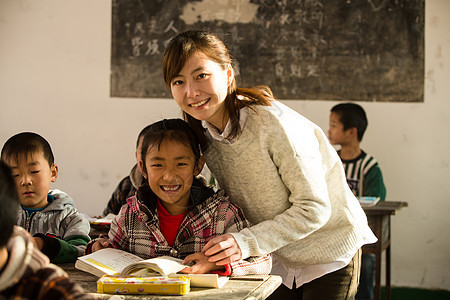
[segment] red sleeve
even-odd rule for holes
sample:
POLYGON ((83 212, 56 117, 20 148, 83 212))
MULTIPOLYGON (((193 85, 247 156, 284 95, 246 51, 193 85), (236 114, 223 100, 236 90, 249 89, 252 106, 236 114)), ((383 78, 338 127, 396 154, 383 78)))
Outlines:
POLYGON ((224 264, 225 270, 226 271, 220 270, 216 270, 210 271, 210 273, 215 274, 217 274, 221 276, 228 276, 232 274, 232 269, 230 264, 226 264, 225 266, 224 264))

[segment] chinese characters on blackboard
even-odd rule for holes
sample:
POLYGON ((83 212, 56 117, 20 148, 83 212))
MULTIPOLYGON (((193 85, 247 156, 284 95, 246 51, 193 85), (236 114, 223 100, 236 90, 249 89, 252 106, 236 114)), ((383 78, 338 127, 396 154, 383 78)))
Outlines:
POLYGON ((373 1, 355 1, 283 0, 275 1, 227 0, 176 1, 148 0, 113 0, 111 76, 111 97, 171 98, 170 93, 163 82, 161 66, 163 52, 171 37, 183 30, 194 28, 205 29, 215 33, 225 42, 233 57, 236 71, 241 86, 268 84, 278 99, 341 100, 423 102, 424 64, 424 0, 406 1, 382 1, 376 6, 373 1))

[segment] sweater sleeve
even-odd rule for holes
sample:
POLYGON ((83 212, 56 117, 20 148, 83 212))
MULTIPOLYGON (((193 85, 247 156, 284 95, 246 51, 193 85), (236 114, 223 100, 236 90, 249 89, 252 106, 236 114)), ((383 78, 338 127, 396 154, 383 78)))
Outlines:
POLYGON ((64 239, 58 239, 60 246, 60 251, 52 261, 54 263, 75 262, 79 254, 79 249, 83 249, 83 254, 87 243, 90 241, 89 237, 83 236, 71 236, 64 239))
MULTIPOLYGON (((262 274, 266 275, 270 273, 272 266, 272 259, 269 253, 262 256, 251 257, 230 263, 231 271, 231 276, 239 276, 253 274, 262 274)), ((230 207, 226 210, 228 216, 226 224, 226 232, 228 233, 239 230, 241 228, 245 228, 250 226, 249 221, 245 217, 243 211, 238 207, 230 203, 230 207)))
MULTIPOLYGON (((78 256, 80 256, 84 254, 86 246, 90 239, 89 235, 90 227, 88 220, 74 208, 69 207, 65 208, 69 211, 60 224, 63 234, 60 238, 56 238, 60 246, 59 251, 54 258, 50 257, 52 262, 56 263, 75 262, 78 256)), ((55 240, 55 237, 51 238, 55 240)))
POLYGON ((231 276, 240 276, 254 274, 268 275, 270 273, 272 266, 272 258, 270 254, 256 257, 249 257, 245 259, 230 263, 232 271, 231 276))
POLYGON ((84 248, 89 241, 89 237, 83 236, 73 236, 63 239, 48 234, 46 235, 40 233, 33 235, 43 239, 43 247, 41 251, 48 257, 52 263, 60 263, 75 262, 78 256, 78 250, 77 246, 82 246, 84 250, 84 248))
MULTIPOLYGON (((340 172, 341 164, 336 153, 336 157, 331 156, 331 150, 322 131, 305 120, 298 118, 288 111, 281 111, 282 118, 273 117, 260 122, 260 138, 263 149, 271 159, 274 171, 257 177, 261 180, 267 180, 261 194, 269 195, 275 200, 274 191, 279 191, 278 200, 273 203, 274 207, 280 212, 272 218, 260 217, 264 220, 233 235, 237 241, 245 258, 251 256, 260 256, 275 251, 280 248, 304 238, 322 227, 329 220, 331 213, 331 206, 328 189, 327 178, 333 178, 335 172, 340 172)), ((253 205, 267 199, 251 199, 253 205)), ((339 181, 342 177, 336 176, 339 181)))

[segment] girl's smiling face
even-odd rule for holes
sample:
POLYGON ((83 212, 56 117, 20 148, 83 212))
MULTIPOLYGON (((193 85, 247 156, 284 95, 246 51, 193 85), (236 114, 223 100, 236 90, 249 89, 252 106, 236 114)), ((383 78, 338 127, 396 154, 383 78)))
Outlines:
POLYGON ((179 73, 170 82, 170 86, 173 97, 182 110, 196 119, 208 121, 222 132, 228 120, 228 115, 225 108, 225 99, 227 95, 228 87, 231 82, 234 75, 230 64, 225 70, 217 63, 207 57, 204 53, 197 51, 188 59, 179 73))
POLYGON ((151 189, 161 201, 163 205, 170 214, 175 215, 184 213, 189 205, 190 191, 193 181, 193 177, 199 174, 201 170, 202 163, 196 164, 194 154, 191 148, 179 142, 171 140, 164 140, 159 146, 151 146, 148 151, 144 162, 139 163, 146 163, 146 176, 151 189))

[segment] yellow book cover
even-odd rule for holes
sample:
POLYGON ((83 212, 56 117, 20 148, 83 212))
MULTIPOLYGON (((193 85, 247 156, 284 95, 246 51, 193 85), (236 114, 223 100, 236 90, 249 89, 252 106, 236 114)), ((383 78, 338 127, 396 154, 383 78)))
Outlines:
POLYGON ((185 277, 174 278, 162 277, 139 277, 127 276, 103 275, 97 282, 97 293, 118 294, 151 294, 174 295, 184 295, 190 292, 190 283, 189 278, 185 277))

